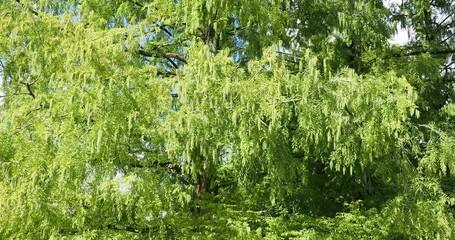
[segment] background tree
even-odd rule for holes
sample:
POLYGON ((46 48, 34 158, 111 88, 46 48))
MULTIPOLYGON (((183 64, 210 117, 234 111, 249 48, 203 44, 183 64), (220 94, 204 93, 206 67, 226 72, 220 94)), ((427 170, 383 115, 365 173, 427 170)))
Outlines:
POLYGON ((103 0, 5 0, 0 6, 0 56, 2 75, 0 115, 0 236, 4 238, 34 239, 39 238, 127 239, 158 238, 274 239, 289 238, 450 238, 453 234, 455 194, 454 190, 455 108, 453 104, 454 19, 455 5, 450 1, 407 1, 387 8, 382 1, 322 0, 282 1, 183 0, 179 1, 103 0), (403 46, 391 45, 389 41, 399 24, 415 33, 411 41, 403 46))

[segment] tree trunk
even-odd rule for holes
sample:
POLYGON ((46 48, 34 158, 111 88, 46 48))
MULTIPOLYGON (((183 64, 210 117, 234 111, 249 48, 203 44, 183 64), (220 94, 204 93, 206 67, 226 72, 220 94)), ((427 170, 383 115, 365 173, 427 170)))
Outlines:
POLYGON ((196 205, 195 212, 200 215, 203 215, 207 213, 210 209, 203 206, 203 201, 207 199, 207 194, 211 193, 210 192, 210 179, 207 159, 203 157, 197 173, 197 177, 196 181, 195 190, 194 194, 193 199, 196 203, 196 205))

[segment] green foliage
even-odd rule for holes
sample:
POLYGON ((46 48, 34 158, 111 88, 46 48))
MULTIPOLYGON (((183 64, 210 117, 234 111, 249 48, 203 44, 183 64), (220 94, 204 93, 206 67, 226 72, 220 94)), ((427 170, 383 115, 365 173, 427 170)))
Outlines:
POLYGON ((199 0, 195 1, 93 0, 4 0, 0 6, 0 239, 365 239, 453 239, 455 204, 454 177, 455 165, 453 45, 455 38, 452 32, 454 4, 450 1, 409 0, 399 6, 386 7, 382 1, 318 0, 286 1, 257 1, 199 0), (399 23, 416 31, 414 39, 403 46, 393 46, 388 42, 399 23))

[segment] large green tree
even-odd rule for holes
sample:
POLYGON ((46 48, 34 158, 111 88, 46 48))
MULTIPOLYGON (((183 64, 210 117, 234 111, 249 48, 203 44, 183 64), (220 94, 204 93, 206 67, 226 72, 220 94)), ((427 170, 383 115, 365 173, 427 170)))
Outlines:
POLYGON ((0 4, 0 67, 2 79, 0 97, 0 238, 25 239, 158 239, 287 239, 291 238, 386 239, 453 238, 455 219, 455 107, 453 103, 455 75, 455 3, 451 1, 409 0, 389 6, 378 0, 241 0, 3 0, 0 4), (401 25, 412 32, 412 40, 402 46, 388 42, 401 25))

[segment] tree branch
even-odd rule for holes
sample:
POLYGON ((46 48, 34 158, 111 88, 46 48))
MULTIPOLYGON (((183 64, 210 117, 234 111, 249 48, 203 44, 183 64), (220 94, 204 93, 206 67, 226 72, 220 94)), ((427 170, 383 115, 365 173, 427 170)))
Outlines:
POLYGON ((34 81, 30 83, 26 82, 20 81, 21 84, 25 85, 28 92, 30 96, 35 99, 36 97, 34 93, 32 92, 31 87, 33 85, 36 83, 41 75, 41 74, 37 77, 36 77, 34 81))
POLYGON ((127 226, 123 228, 118 227, 110 224, 108 224, 107 227, 107 229, 112 230, 121 231, 125 231, 139 234, 144 233, 152 232, 157 230, 155 228, 143 227, 135 227, 127 226))
POLYGON ((440 44, 443 44, 444 43, 451 38, 455 36, 455 32, 451 34, 444 39, 440 41, 440 44))
POLYGON ((130 2, 137 6, 141 7, 142 9, 144 6, 144 5, 136 1, 132 0, 130 0, 130 2))
POLYGON ((168 30, 167 31, 166 26, 159 26, 159 28, 167 34, 168 34, 169 37, 173 38, 173 34, 168 30))
POLYGON ((172 71, 167 71, 165 72, 161 71, 156 72, 161 75, 168 76, 175 76, 177 75, 176 72, 172 71))
POLYGON ((186 64, 188 64, 188 62, 186 61, 187 60, 177 54, 173 53, 164 53, 161 55, 167 58, 174 58, 186 64))
POLYGON ((143 55, 141 56, 152 57, 163 57, 168 59, 171 58, 177 59, 179 61, 185 64, 188 64, 188 62, 182 57, 177 54, 173 53, 157 53, 147 52, 141 49, 139 51, 138 49, 138 54, 143 55))
MULTIPOLYGON (((131 226, 119 227, 112 224, 108 224, 107 226, 101 226, 93 228, 88 229, 91 230, 107 230, 120 231, 124 231, 133 233, 138 234, 144 234, 154 232, 156 232, 158 228, 156 227, 133 227, 131 226)), ((59 233, 66 236, 71 235, 75 235, 80 233, 80 231, 75 229, 60 229, 59 233)))
POLYGON ((178 165, 174 163, 170 162, 159 162, 157 161, 149 163, 145 163, 145 164, 139 162, 139 161, 135 161, 137 162, 127 164, 126 166, 133 168, 144 168, 161 167, 172 171, 177 174, 182 174, 182 168, 178 165))
POLYGON ((38 108, 30 110, 26 113, 24 117, 28 117, 32 112, 35 112, 41 110, 41 107, 38 108))
POLYGON ((20 83, 24 85, 25 85, 29 95, 32 96, 33 99, 37 98, 36 97, 34 93, 33 93, 31 89, 31 85, 33 85, 32 83, 28 83, 24 82, 21 81, 20 83))
MULTIPOLYGON (((30 7, 26 7, 26 8, 32 12, 33 14, 37 16, 38 14, 38 12, 30 7)), ((24 7, 26 6, 23 5, 25 4, 22 4, 20 0, 16 0, 17 3, 24 7)))
POLYGON ((446 49, 438 49, 434 50, 424 49, 406 52, 407 53, 395 53, 388 56, 389 58, 392 57, 414 56, 417 55, 424 54, 426 53, 436 55, 447 54, 451 54, 455 53, 455 48, 448 48, 446 49))
POLYGON ((446 135, 442 132, 436 129, 429 125, 425 124, 416 124, 419 126, 427 129, 438 134, 440 136, 444 136, 446 135))
POLYGON ((172 65, 172 67, 177 68, 178 68, 177 62, 176 64, 171 58, 167 58, 168 62, 169 60, 170 65, 172 65))
POLYGON ((445 21, 449 19, 454 13, 453 12, 449 14, 443 19, 443 20, 436 24, 437 25, 437 29, 439 29, 445 21))
MULTIPOLYGON (((434 55, 455 54, 455 48, 449 48, 445 49, 437 49, 435 50, 425 49, 410 51, 404 53, 402 52, 407 50, 403 49, 398 53, 393 53, 385 54, 385 56, 383 56, 383 59, 397 58, 414 56, 424 54, 426 53, 434 55)), ((376 57, 367 62, 365 65, 362 69, 365 69, 372 64, 378 59, 381 57, 376 57)))

